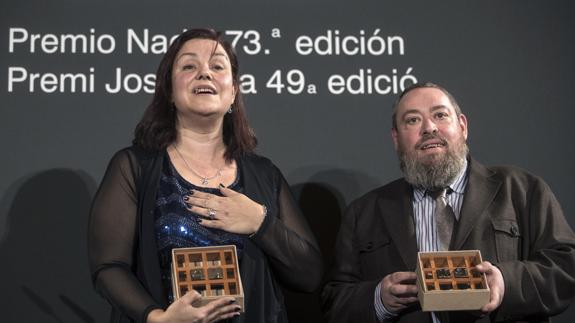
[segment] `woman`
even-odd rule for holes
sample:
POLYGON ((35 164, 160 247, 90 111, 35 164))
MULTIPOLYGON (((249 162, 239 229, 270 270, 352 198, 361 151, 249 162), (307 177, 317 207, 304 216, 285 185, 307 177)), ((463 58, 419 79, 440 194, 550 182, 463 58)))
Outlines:
POLYGON ((256 139, 247 123, 239 85, 238 62, 232 47, 213 30, 195 29, 184 32, 171 45, 158 67, 154 98, 136 129, 132 147, 121 150, 112 159, 93 202, 89 231, 89 253, 92 276, 96 289, 113 305, 112 322, 211 322, 231 318, 236 322, 287 322, 280 285, 292 290, 313 291, 320 282, 322 270, 321 256, 314 237, 292 198, 289 187, 278 169, 267 159, 254 154, 256 139), (245 312, 240 315, 238 306, 231 297, 224 297, 201 307, 191 305, 201 295, 193 291, 174 301, 171 294, 170 269, 171 248, 235 244, 238 250, 244 294, 245 312))

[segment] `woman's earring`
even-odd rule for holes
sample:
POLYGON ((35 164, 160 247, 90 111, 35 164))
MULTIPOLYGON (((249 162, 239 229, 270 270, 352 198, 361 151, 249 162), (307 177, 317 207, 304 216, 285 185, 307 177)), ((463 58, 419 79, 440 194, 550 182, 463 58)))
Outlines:
POLYGON ((227 112, 227 113, 231 114, 233 112, 233 108, 231 105, 230 107, 227 112))

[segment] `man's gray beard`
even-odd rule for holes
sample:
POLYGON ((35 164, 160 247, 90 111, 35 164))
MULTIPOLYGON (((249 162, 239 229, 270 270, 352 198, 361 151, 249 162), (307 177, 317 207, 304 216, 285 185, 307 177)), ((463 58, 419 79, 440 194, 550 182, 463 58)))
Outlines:
POLYGON ((455 150, 448 149, 445 154, 430 156, 434 160, 424 163, 418 160, 415 152, 411 155, 402 151, 398 152, 400 163, 400 167, 405 177, 406 181, 415 187, 426 190, 432 191, 448 187, 457 177, 462 171, 465 164, 465 160, 469 151, 466 143, 464 141, 456 145, 455 150))

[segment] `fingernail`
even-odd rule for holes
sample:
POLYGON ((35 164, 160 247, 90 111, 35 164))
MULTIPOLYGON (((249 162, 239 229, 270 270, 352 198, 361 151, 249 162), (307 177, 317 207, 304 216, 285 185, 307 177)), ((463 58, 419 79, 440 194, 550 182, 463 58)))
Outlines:
POLYGON ((189 197, 188 196, 184 196, 183 199, 184 201, 188 201, 189 199, 189 197))
POLYGON ((189 203, 183 203, 185 204, 187 208, 191 208, 193 206, 189 203))
POLYGON ((224 188, 226 187, 221 183, 220 182, 219 187, 224 188))
POLYGON ((232 304, 236 302, 236 301, 237 300, 233 299, 229 301, 229 304, 232 304))
POLYGON ((237 311, 240 311, 242 309, 240 308, 242 307, 239 306, 235 307, 236 312, 237 311))
POLYGON ((202 220, 200 219, 199 218, 197 222, 199 223, 202 223, 202 220))
POLYGON ((195 190, 191 190, 187 193, 190 195, 193 195, 194 191, 195 190))

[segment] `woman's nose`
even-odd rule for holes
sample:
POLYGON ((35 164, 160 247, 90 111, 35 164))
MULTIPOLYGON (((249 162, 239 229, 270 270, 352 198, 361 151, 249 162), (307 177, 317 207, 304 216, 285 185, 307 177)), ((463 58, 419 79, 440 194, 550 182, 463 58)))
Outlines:
POLYGON ((211 80, 212 77, 211 76, 209 68, 205 67, 201 67, 196 77, 198 79, 206 79, 211 80))

